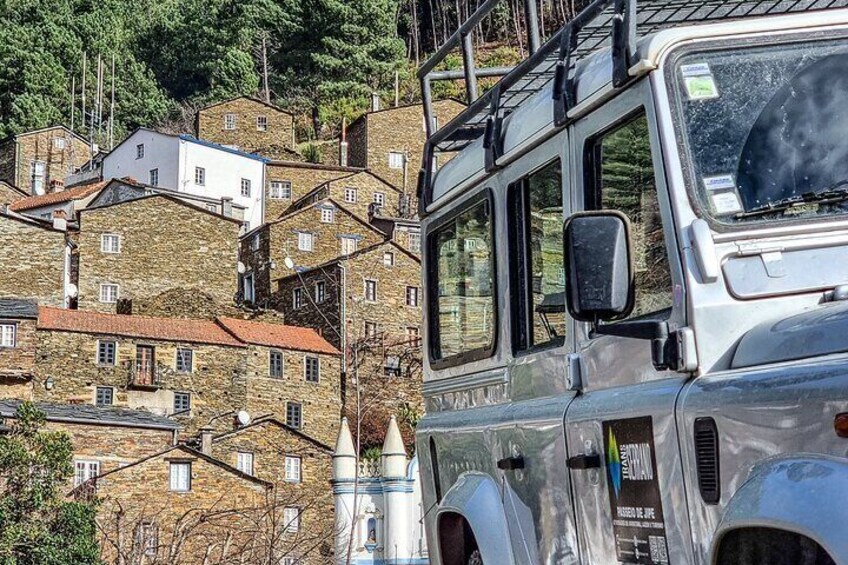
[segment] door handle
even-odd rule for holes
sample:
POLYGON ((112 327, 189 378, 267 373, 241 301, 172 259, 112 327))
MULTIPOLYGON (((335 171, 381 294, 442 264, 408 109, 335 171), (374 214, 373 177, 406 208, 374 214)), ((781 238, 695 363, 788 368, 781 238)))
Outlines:
POLYGON ((508 457, 497 461, 497 465, 498 469, 508 471, 523 469, 525 465, 523 456, 516 456, 514 457, 508 457))
POLYGON ((599 454, 582 454, 568 458, 567 463, 567 468, 572 469, 581 470, 597 468, 601 468, 601 458, 599 454))

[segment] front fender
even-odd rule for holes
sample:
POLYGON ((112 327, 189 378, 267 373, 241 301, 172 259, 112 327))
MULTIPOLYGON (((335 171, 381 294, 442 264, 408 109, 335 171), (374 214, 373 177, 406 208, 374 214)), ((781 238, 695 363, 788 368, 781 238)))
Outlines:
POLYGON ((463 516, 470 526, 473 532, 484 563, 488 565, 514 565, 515 562, 510 542, 510 534, 498 486, 490 476, 479 472, 467 472, 460 476, 443 498, 439 508, 436 523, 440 523, 440 516, 447 513, 455 513, 463 516))
POLYGON ((789 457, 782 457, 766 460, 754 467, 751 475, 730 500, 714 536, 711 552, 711 562, 716 563, 719 548, 724 535, 733 530, 750 527, 768 527, 801 534, 817 542, 838 563, 848 563, 848 537, 845 533, 845 524, 848 519, 848 459, 812 454, 799 454, 789 457))

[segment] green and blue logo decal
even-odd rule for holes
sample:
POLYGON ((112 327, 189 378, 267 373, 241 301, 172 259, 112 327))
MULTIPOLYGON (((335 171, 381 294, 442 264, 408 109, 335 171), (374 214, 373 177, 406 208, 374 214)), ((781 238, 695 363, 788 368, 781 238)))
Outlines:
POLYGON ((609 433, 606 458, 607 460, 607 467, 609 471, 609 476, 613 486, 616 498, 618 498, 621 489, 622 477, 622 466, 617 441, 610 427, 609 433))

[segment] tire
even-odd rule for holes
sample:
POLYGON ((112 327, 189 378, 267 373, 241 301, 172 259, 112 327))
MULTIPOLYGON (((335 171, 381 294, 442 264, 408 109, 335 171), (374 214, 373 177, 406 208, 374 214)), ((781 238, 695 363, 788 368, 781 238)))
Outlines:
POLYGON ((483 565, 482 557, 479 549, 475 549, 469 556, 467 561, 467 565, 483 565))

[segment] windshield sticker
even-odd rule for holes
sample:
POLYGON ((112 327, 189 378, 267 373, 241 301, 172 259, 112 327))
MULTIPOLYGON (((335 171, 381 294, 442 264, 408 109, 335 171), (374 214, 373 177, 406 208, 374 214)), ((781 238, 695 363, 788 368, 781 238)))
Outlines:
POLYGON ((689 101, 699 100, 714 99, 719 97, 718 89, 711 71, 707 63, 699 63, 695 64, 683 65, 680 68, 689 101))
POLYGON ((722 175, 706 177, 703 178, 703 182, 704 186, 707 191, 724 190, 736 190, 736 184, 733 175, 727 174, 729 175, 722 175))
POLYGON ((724 215, 735 214, 743 211, 743 208, 739 199, 735 191, 725 191, 723 192, 717 192, 710 195, 711 204, 715 215, 724 215))
POLYGON ((607 487, 613 521, 613 531, 617 561, 624 563, 646 565, 669 564, 662 503, 657 472, 652 419, 648 416, 636 418, 607 421, 602 422, 607 473, 607 487))

